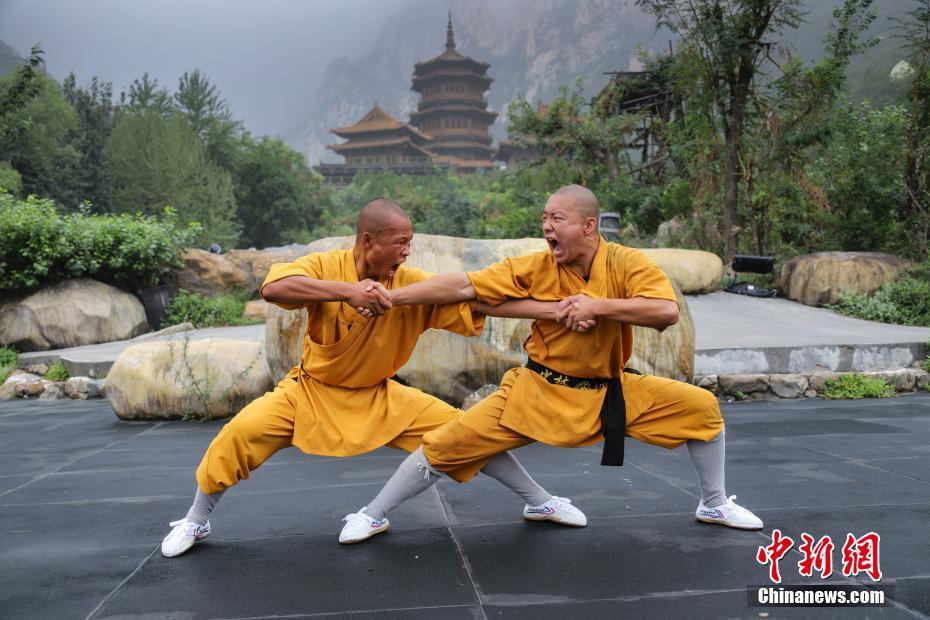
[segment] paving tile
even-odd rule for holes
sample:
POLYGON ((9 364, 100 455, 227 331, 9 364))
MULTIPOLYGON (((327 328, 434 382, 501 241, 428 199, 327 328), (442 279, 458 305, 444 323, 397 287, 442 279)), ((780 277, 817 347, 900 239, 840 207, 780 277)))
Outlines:
POLYGON ((84 618, 138 566, 154 550, 152 546, 111 549, 81 549, 75 552, 61 549, 49 549, 41 554, 32 549, 22 552, 5 550, 0 553, 0 592, 0 618, 12 620, 58 620, 74 618, 84 618))
POLYGON ((342 546, 329 536, 306 536, 230 542, 219 545, 197 545, 188 555, 171 559, 153 557, 100 611, 94 618, 106 618, 137 614, 142 610, 151 617, 169 616, 192 618, 241 617, 356 611, 370 611, 453 605, 474 605, 477 600, 455 544, 446 529, 427 529, 398 536, 384 535, 364 545, 342 546))

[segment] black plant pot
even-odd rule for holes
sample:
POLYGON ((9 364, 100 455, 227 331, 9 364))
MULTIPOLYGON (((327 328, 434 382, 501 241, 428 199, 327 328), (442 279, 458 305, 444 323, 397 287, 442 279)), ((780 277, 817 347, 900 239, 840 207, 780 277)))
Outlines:
POLYGON ((175 288, 169 285, 162 285, 143 289, 140 293, 146 316, 149 324, 154 331, 159 329, 168 304, 177 292, 175 288))

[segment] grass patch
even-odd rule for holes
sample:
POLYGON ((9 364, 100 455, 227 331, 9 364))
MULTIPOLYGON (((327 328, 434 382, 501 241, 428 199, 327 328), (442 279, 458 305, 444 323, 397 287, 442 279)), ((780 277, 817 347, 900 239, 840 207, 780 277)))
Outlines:
POLYGON ((60 361, 56 361, 50 365, 44 376, 45 379, 55 382, 63 382, 68 380, 70 376, 64 364, 60 361))
POLYGON ((896 389, 881 378, 870 378, 858 373, 843 374, 839 378, 826 380, 820 394, 828 399, 890 398, 896 395, 896 389))
POLYGON ((7 347, 0 347, 0 385, 4 382, 17 367, 18 356, 15 350, 7 347))
POLYGON ((258 320, 246 319, 242 317, 246 303, 249 299, 249 294, 241 291, 211 296, 206 296, 201 294, 182 290, 175 295, 167 306, 161 326, 162 328, 186 322, 192 323, 195 328, 228 326, 257 324, 263 322, 258 320))

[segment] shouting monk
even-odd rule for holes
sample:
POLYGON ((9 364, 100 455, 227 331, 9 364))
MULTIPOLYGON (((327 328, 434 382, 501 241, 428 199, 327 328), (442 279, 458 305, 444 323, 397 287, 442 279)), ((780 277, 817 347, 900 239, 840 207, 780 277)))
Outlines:
MULTIPOLYGON (((554 314, 554 304, 518 301, 492 309, 467 303, 411 306, 385 313, 390 306, 390 289, 424 280, 429 274, 404 266, 413 236, 411 223, 402 209, 392 201, 382 199, 369 202, 358 215, 356 243, 353 249, 311 254, 291 263, 273 265, 260 291, 265 299, 287 309, 307 308, 308 320, 300 362, 269 392, 249 404, 215 436, 196 472, 197 492, 187 516, 171 524, 173 528, 161 544, 164 557, 178 556, 211 533, 208 517, 225 490, 242 480, 279 450, 294 445, 306 453, 344 457, 368 452, 386 445, 411 452, 421 444, 423 434, 456 419, 462 412, 438 399, 390 379, 410 358, 420 334, 434 327, 473 337, 483 329, 485 310, 499 316, 538 318, 554 314)), ((511 488, 526 501, 525 513, 535 514, 555 505, 563 507, 548 514, 549 520, 582 527, 587 522, 580 511, 543 490, 508 452, 467 465, 469 479, 479 469, 511 488)), ((373 519, 362 512, 348 515, 340 543, 358 542, 390 527, 376 502, 366 508, 373 519)), ((452 477, 459 475, 454 468, 447 469, 452 477)))
POLYGON ((686 443, 696 470, 702 495, 695 516, 701 521, 743 529, 762 529, 761 520, 726 496, 724 485, 724 425, 716 398, 709 392, 689 384, 624 370, 633 350, 632 324, 662 330, 678 322, 679 308, 674 290, 664 273, 642 252, 606 241, 598 235, 599 204, 593 193, 579 185, 563 186, 550 197, 543 212, 543 232, 550 250, 508 259, 477 272, 445 274, 390 292, 394 308, 415 304, 442 304, 476 299, 493 306, 524 298, 559 302, 555 313, 534 322, 525 346, 529 362, 504 374, 500 389, 446 425, 424 435, 424 445, 404 461, 373 502, 387 511, 435 482, 410 473, 424 466, 436 474, 454 472, 454 479, 463 481, 463 474, 475 474, 489 457, 538 441, 556 446, 577 447, 605 441, 601 465, 622 465, 624 436, 671 449, 686 443), (597 325, 585 332, 591 320, 597 325))

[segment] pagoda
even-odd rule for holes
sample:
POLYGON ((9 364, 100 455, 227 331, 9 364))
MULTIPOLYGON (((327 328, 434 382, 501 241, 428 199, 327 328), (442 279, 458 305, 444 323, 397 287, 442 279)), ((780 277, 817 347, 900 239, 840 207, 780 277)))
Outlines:
POLYGON ((463 172, 495 167, 491 160, 493 152, 489 130, 498 114, 489 110, 485 95, 493 80, 486 74, 490 64, 478 62, 456 51, 450 12, 447 30, 446 51, 430 60, 415 64, 411 89, 421 96, 417 111, 410 115, 410 124, 432 137, 429 149, 434 155, 434 162, 452 166, 463 172))
POLYGON ((428 174, 432 172, 432 156, 429 150, 431 138, 414 127, 395 119, 375 102, 374 107, 352 126, 330 129, 332 133, 347 140, 343 143, 326 145, 329 149, 344 157, 345 164, 322 164, 314 168, 332 184, 347 184, 356 173, 367 170, 391 170, 399 173, 414 174, 428 174))

